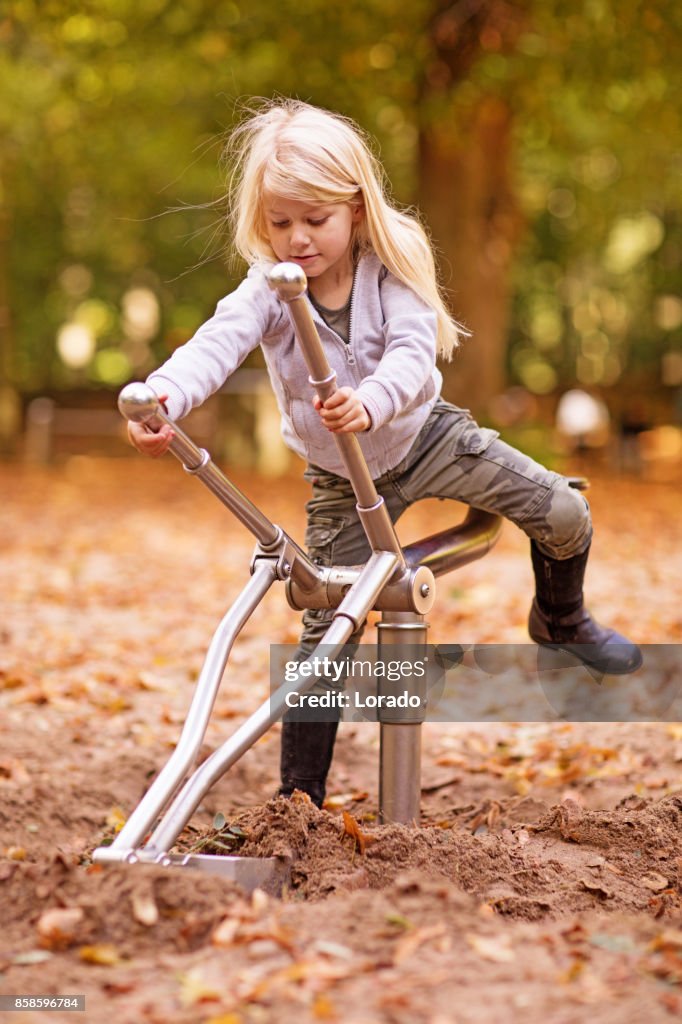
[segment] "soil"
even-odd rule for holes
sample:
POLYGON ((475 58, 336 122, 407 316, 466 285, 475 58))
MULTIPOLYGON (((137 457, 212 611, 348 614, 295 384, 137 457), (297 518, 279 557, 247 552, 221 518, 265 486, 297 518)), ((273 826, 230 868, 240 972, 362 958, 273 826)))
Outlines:
MULTIPOLYGON (((0 466, 1 607, 0 706, 0 993, 20 995, 85 994, 86 1011, 0 1011, 0 1022, 67 1021, 178 1024, 326 1021, 488 1024, 502 1020, 558 1024, 673 1021, 682 1015, 682 733, 679 696, 656 722, 429 723, 423 726, 422 811, 420 826, 378 824, 376 725, 346 722, 340 729, 325 809, 317 810, 305 796, 277 798, 278 726, 269 731, 210 792, 178 842, 178 850, 277 858, 290 872, 281 896, 246 891, 216 874, 148 865, 106 866, 91 863, 92 849, 112 839, 174 747, 212 631, 247 578, 252 540, 196 481, 187 481, 170 458, 158 464, 76 457, 50 470, 0 466)), ((679 493, 671 484, 612 479, 594 482, 591 498, 597 530, 589 599, 599 617, 644 643, 676 645, 682 634, 682 591, 675 540, 679 493), (623 528, 623 509, 639 510, 623 528)), ((494 554, 442 581, 432 627, 435 641, 523 643, 530 581, 525 538, 508 526, 494 554)), ((298 620, 279 591, 269 595, 236 643, 201 754, 206 755, 267 697, 269 643, 294 643, 298 620)), ((300 542, 305 486, 298 480, 236 479, 244 491, 300 542)), ((452 506, 425 502, 400 529, 406 542, 453 521, 452 506)))

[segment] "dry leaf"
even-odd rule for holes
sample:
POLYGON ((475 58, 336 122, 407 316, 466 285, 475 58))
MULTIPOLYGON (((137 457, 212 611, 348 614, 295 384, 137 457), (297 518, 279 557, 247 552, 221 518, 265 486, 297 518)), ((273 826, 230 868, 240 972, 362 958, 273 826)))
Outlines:
POLYGON ((133 915, 134 919, 145 926, 150 927, 154 925, 158 922, 159 916, 158 908, 154 900, 151 890, 145 888, 137 890, 133 893, 132 900, 133 915))
POLYGON ((52 952, 45 950, 31 950, 26 952, 20 953, 12 957, 11 963, 23 966, 28 966, 46 962, 53 956, 52 952))
POLYGON ((559 975, 558 980, 560 984, 569 984, 574 981, 580 976, 584 969, 585 963, 583 959, 577 957, 566 971, 559 975))
POLYGON ((367 848, 366 847, 377 841, 377 837, 362 832, 358 823, 352 815, 345 811, 343 812, 344 834, 351 836, 355 841, 363 856, 367 848))
POLYGON ((118 806, 114 806, 110 810, 106 818, 106 824, 109 828, 113 828, 116 832, 120 832, 126 821, 126 817, 122 809, 118 806))
POLYGON ((10 846, 5 849, 4 854, 9 860, 18 861, 23 861, 26 857, 26 849, 20 846, 10 846))
POLYGON ((611 890, 607 889, 604 885, 594 880, 587 878, 581 878, 579 881, 583 888, 604 899, 608 899, 613 898, 614 894, 611 890))
POLYGON ((121 958, 116 948, 111 944, 101 943, 103 944, 87 945, 79 948, 79 958, 85 962, 97 965, 106 966, 115 966, 121 962, 121 958))
POLYGON ((41 915, 37 924, 40 945, 49 949, 63 949, 74 943, 82 929, 84 914, 83 910, 77 906, 73 908, 56 908, 48 910, 41 915))
POLYGON ((649 947, 655 950, 670 948, 682 950, 682 930, 672 929, 666 929, 654 938, 649 947))
POLYGON ((510 945, 510 941, 508 937, 502 936, 495 938, 481 936, 469 933, 466 937, 468 943, 480 956, 487 960, 497 963, 510 963, 514 961, 516 957, 514 950, 510 945))
POLYGON ((327 996, 323 994, 319 994, 315 999, 312 1008, 312 1014, 315 1019, 320 1020, 333 1020, 337 1018, 337 1012, 335 1006, 327 996))
POLYGON ((436 925, 419 928, 409 932, 398 940, 393 955, 393 961, 396 965, 406 960, 421 946, 435 938, 440 938, 446 934, 446 929, 445 924, 441 923, 436 925))
POLYGON ((251 907, 255 914, 260 914, 269 906, 270 900, 269 896, 260 887, 253 890, 251 897, 251 907))
POLYGON ((180 1001, 185 1008, 201 1003, 219 1001, 224 993, 224 987, 216 981, 211 981, 201 967, 196 966, 180 976, 180 1001))
POLYGON ((229 917, 219 923, 213 931, 211 940, 214 945, 221 947, 230 947, 234 942, 240 927, 241 923, 237 918, 229 917))
POLYGON ((655 872, 651 872, 640 879, 640 884, 655 892, 660 892, 668 888, 669 882, 667 878, 655 872))

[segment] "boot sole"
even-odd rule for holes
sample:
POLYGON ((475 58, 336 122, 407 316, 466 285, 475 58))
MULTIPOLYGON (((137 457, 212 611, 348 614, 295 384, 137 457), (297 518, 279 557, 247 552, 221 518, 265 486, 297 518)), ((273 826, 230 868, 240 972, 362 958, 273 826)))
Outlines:
POLYGON ((637 648, 637 661, 630 665, 621 667, 611 667, 607 658, 606 663, 606 668, 603 661, 589 659, 578 654, 575 648, 569 645, 556 644, 544 641, 533 640, 540 646, 550 649, 560 651, 574 657, 589 668, 594 669, 606 675, 628 675, 637 671, 643 665, 643 658, 640 650, 637 648))

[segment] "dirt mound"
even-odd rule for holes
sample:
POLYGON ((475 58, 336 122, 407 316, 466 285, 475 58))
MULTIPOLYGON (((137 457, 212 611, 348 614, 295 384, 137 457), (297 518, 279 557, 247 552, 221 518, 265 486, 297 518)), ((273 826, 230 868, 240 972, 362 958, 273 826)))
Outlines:
POLYGON ((36 941, 50 949, 97 944, 113 944, 122 958, 157 951, 160 944, 180 950, 192 950, 206 942, 213 928, 243 896, 242 889, 219 878, 193 871, 167 870, 153 866, 82 866, 70 864, 59 855, 49 865, 0 863, 0 878, 3 904, 13 909, 10 919, 4 922, 3 939, 17 952, 35 947, 36 941), (45 937, 40 922, 46 920, 49 911, 80 910, 76 918, 54 915, 55 930, 64 934, 51 942, 49 926, 45 937))
MULTIPOLYGON (((503 811, 497 817, 499 831, 480 834, 450 828, 364 825, 347 813, 341 816, 318 810, 305 796, 299 795, 291 801, 280 798, 238 816, 226 829, 245 833, 246 839, 238 852, 243 857, 280 857, 291 864, 291 890, 297 899, 319 900, 339 891, 386 888, 408 869, 423 877, 447 879, 458 889, 510 917, 535 919, 595 908, 641 910, 657 916, 679 912, 682 875, 678 838, 682 821, 682 797, 672 796, 656 802, 632 797, 613 811, 586 811, 570 798, 555 806, 535 823, 518 822, 505 827, 503 811)), ((215 830, 204 839, 204 852, 212 852, 211 836, 220 841, 221 831, 215 830)))

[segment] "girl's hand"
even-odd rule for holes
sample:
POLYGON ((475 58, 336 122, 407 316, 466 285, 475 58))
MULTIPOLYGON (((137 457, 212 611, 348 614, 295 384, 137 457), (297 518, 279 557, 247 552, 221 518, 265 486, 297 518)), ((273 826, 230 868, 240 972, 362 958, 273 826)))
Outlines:
POLYGON ((371 419, 364 406, 352 388, 346 386, 340 388, 323 403, 317 395, 313 399, 313 404, 320 416, 325 427, 333 433, 339 433, 362 432, 368 430, 371 425, 371 419))
MULTIPOLYGON (((146 424, 129 421, 127 425, 128 435, 131 444, 142 454, 156 458, 166 453, 175 434, 171 427, 167 424, 163 423, 157 432, 146 424)), ((168 395, 162 395, 158 397, 161 404, 165 403, 168 395)))

